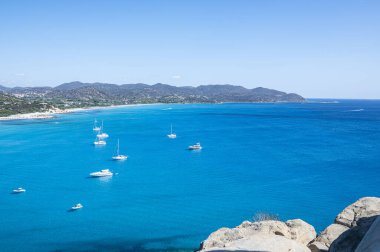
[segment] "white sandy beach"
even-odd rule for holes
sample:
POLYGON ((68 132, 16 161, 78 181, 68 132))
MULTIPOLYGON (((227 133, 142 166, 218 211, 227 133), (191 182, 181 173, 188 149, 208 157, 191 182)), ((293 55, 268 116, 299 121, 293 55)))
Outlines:
POLYGON ((73 109, 63 109, 65 110, 57 109, 52 109, 48 111, 44 112, 27 113, 23 114, 17 114, 4 117, 0 117, 0 120, 16 120, 35 119, 46 119, 53 118, 55 114, 60 114, 76 112, 81 110, 83 110, 79 108, 75 108, 73 109))
POLYGON ((56 114, 60 114, 71 113, 75 112, 91 110, 100 109, 109 109, 126 107, 141 106, 153 105, 157 105, 160 103, 155 103, 153 104, 136 104, 116 105, 108 106, 100 107, 102 106, 92 107, 82 108, 60 109, 57 108, 44 112, 27 113, 23 114, 17 114, 4 117, 0 117, 0 121, 17 120, 39 119, 47 119, 54 118, 56 114))

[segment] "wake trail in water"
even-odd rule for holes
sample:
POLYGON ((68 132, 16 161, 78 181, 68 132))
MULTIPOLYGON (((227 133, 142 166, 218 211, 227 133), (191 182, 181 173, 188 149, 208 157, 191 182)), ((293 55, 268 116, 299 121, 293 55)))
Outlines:
POLYGON ((355 109, 351 110, 347 110, 346 112, 360 112, 365 110, 363 109, 355 109))

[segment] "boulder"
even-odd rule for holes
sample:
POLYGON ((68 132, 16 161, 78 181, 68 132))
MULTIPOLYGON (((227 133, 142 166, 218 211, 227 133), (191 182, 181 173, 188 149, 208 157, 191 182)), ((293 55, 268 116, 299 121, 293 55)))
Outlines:
POLYGON ((311 243, 308 246, 312 252, 317 252, 328 251, 329 248, 333 241, 337 239, 341 234, 349 229, 348 227, 338 224, 332 224, 329 226, 311 243))
POLYGON ((330 225, 313 241, 308 246, 312 252, 322 252, 329 251, 333 252, 338 251, 354 251, 374 221, 376 216, 380 214, 380 198, 372 197, 366 197, 360 199, 347 207, 340 213, 339 213, 335 219, 335 223, 330 225))
POLYGON ((364 237, 376 218, 376 216, 371 216, 373 217, 363 217, 357 220, 354 227, 351 228, 344 232, 335 240, 333 242, 330 247, 329 251, 333 252, 348 251, 355 251, 355 250, 364 237))
POLYGON ((349 227, 353 227, 357 225, 357 221, 364 217, 371 217, 380 214, 380 198, 372 197, 365 197, 360 199, 354 203, 345 208, 335 219, 335 223, 343 225, 349 227))
MULTIPOLYGON (((212 233, 201 245, 201 250, 206 251, 213 249, 223 248, 224 249, 236 247, 239 243, 244 241, 245 249, 254 250, 261 250, 254 246, 260 243, 260 238, 271 238, 271 242, 278 241, 285 242, 287 239, 289 246, 294 246, 294 243, 298 244, 298 247, 303 249, 307 248, 306 245, 316 237, 315 229, 309 224, 299 219, 284 222, 273 220, 269 220, 257 222, 252 222, 246 221, 234 228, 222 228, 212 233)), ((268 243, 262 239, 261 243, 268 243)), ((296 250, 300 252, 305 250, 296 250)), ((268 245, 272 243, 269 241, 268 245)), ((308 248, 306 251, 310 251, 308 248)))
POLYGON ((357 248, 356 248, 355 252, 376 252, 380 250, 380 217, 377 217, 376 219, 367 232, 357 248))
POLYGON ((317 241, 313 241, 312 243, 308 245, 308 249, 309 248, 311 252, 328 252, 329 248, 325 245, 327 244, 317 241))
POLYGON ((317 237, 314 228, 307 223, 299 219, 291 220, 284 222, 276 220, 266 220, 255 222, 246 221, 234 228, 222 228, 211 234, 201 245, 200 250, 205 251, 261 251, 280 252, 284 251, 301 252, 307 251, 316 252, 338 252, 345 251, 349 252, 353 251, 360 252, 375 252, 380 251, 380 219, 376 217, 380 216, 380 198, 370 197, 366 197, 360 199, 346 208, 336 216, 334 223, 330 225, 317 237))
POLYGON ((261 234, 257 234, 248 238, 244 238, 225 244, 224 248, 213 248, 203 251, 214 251, 212 252, 221 251, 260 251, 283 252, 310 252, 307 246, 300 244, 293 240, 288 239, 283 236, 275 235, 261 234))
POLYGON ((300 243, 306 245, 316 237, 316 232, 313 226, 300 219, 297 219, 293 220, 288 220, 285 224, 289 227, 290 235, 291 240, 295 240, 300 243))

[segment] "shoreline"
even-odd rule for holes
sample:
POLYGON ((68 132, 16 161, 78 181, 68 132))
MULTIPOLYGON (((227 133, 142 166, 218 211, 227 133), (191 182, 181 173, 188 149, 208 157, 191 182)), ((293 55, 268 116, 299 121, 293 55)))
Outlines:
MULTIPOLYGON (((118 105, 102 106, 98 106, 79 108, 60 109, 56 108, 49 111, 43 112, 37 112, 20 114, 16 114, 3 117, 0 117, 0 121, 24 120, 37 119, 49 119, 53 118, 58 114, 62 114, 73 113, 81 111, 86 111, 100 109, 109 109, 126 107, 141 106, 158 105, 165 104, 169 105, 170 104, 198 104, 196 103, 142 103, 140 104, 128 104, 118 105)), ((268 103, 281 103, 279 104, 288 103, 292 102, 237 102, 240 103, 253 103, 257 104, 268 103)), ((220 104, 237 103, 235 102, 224 102, 220 103, 211 103, 214 104, 220 104)), ((307 101, 304 102, 307 103, 307 101)))
POLYGON ((49 111, 43 112, 37 112, 20 114, 16 114, 3 117, 0 117, 0 121, 25 120, 36 119, 48 119, 55 118, 55 115, 60 114, 65 114, 78 112, 83 111, 87 111, 99 109, 109 109, 127 107, 138 106, 155 105, 162 104, 160 103, 153 103, 151 104, 128 104, 120 105, 102 106, 98 106, 81 108, 59 109, 54 109, 49 111))

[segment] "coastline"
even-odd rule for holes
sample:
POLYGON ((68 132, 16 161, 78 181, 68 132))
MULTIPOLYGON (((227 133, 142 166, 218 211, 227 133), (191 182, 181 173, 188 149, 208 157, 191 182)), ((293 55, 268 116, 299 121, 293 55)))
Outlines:
POLYGON ((54 118, 54 115, 59 114, 70 113, 79 111, 82 109, 76 108, 72 109, 66 109, 62 110, 60 109, 56 109, 44 112, 39 112, 20 114, 16 114, 3 117, 0 117, 0 121, 20 120, 37 119, 49 119, 54 118))
MULTIPOLYGON (((193 103, 140 103, 138 104, 128 104, 118 105, 102 106, 98 106, 79 108, 60 109, 56 108, 45 112, 37 112, 20 114, 16 114, 3 117, 0 117, 0 121, 25 120, 38 119, 50 119, 55 117, 55 115, 60 114, 72 113, 82 111, 101 109, 109 109, 127 107, 141 106, 145 106, 165 104, 195 104, 193 103)), ((268 103, 281 103, 279 104, 288 103, 292 102, 238 102, 241 103, 253 103, 257 104, 268 103)), ((237 103, 235 102, 222 102, 218 103, 212 103, 215 104, 220 104, 237 103)), ((306 99, 303 103, 307 103, 306 99)))
POLYGON ((22 120, 39 119, 50 119, 55 117, 55 115, 60 114, 74 113, 76 112, 93 110, 100 109, 109 109, 127 107, 139 106, 156 105, 161 104, 159 103, 153 103, 151 104, 128 104, 120 105, 102 106, 98 106, 81 108, 59 109, 58 108, 49 110, 50 111, 43 112, 39 112, 20 114, 16 114, 3 117, 0 117, 0 121, 22 120))

